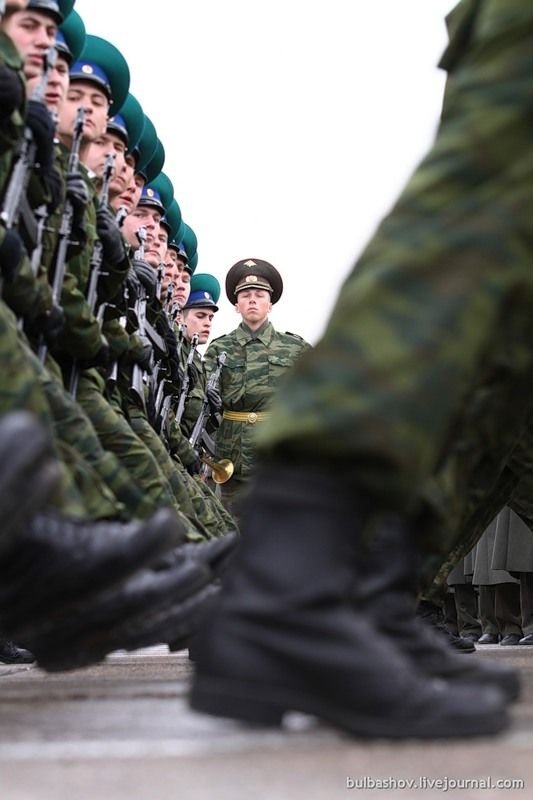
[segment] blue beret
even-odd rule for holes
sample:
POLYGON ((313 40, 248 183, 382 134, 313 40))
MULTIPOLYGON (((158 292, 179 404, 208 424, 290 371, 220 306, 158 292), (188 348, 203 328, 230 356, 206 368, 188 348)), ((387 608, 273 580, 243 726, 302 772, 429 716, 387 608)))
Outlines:
POLYGON ((97 36, 87 35, 84 48, 80 57, 70 68, 70 81, 82 80, 94 83, 107 95, 113 112, 118 111, 124 103, 127 97, 130 83, 130 72, 126 61, 118 49, 108 41, 97 36))
POLYGON ((141 198, 139 200, 138 205, 152 207, 160 211, 161 215, 164 216, 165 212, 165 208, 161 199, 159 192, 151 186, 145 185, 142 190, 141 198))
POLYGON ((199 273, 192 276, 191 281, 191 289, 189 297, 183 309, 194 308, 210 308, 214 311, 218 311, 217 303, 220 296, 220 285, 216 277, 207 273, 199 273))

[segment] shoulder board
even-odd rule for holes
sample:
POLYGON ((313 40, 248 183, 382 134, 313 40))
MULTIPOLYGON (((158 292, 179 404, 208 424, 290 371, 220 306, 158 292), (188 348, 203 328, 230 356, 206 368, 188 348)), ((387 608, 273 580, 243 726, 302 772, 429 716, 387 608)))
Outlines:
POLYGON ((306 343, 306 340, 304 339, 300 335, 287 331, 285 331, 284 334, 292 337, 302 342, 306 343))
POLYGON ((231 336, 231 333, 226 333, 214 338, 210 340, 210 344, 221 341, 227 339, 231 336))

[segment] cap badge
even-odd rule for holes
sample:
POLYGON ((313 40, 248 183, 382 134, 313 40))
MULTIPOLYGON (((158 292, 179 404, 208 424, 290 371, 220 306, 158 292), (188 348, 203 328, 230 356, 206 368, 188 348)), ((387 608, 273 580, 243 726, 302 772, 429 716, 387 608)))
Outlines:
POLYGON ((258 277, 255 275, 247 275, 245 278, 245 282, 248 283, 255 283, 258 281, 258 277))
POLYGON ((249 267, 254 267, 258 265, 251 259, 245 262, 244 261, 244 266, 249 267))
POLYGON ((84 64, 81 69, 85 74, 93 74, 93 69, 91 65, 89 64, 84 64))
POLYGON ((147 196, 151 198, 155 196, 155 193, 153 189, 149 188, 147 188, 146 192, 147 196))

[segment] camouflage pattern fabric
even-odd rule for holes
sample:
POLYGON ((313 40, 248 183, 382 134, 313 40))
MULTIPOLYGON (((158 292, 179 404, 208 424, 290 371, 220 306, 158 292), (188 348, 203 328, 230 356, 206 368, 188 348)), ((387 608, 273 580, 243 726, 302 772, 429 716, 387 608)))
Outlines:
POLYGON ((196 511, 192 496, 187 487, 186 476, 188 477, 185 469, 171 458, 162 441, 150 424, 139 407, 132 403, 128 405, 128 417, 133 430, 154 456, 171 490, 177 510, 188 520, 187 529, 187 535, 190 540, 199 540, 211 538, 211 535, 196 511))
MULTIPOLYGON (((221 373, 219 388, 223 403, 224 411, 251 412, 263 412, 268 410, 274 392, 280 381, 292 368, 294 363, 310 346, 302 338, 294 334, 277 332, 268 320, 263 328, 253 333, 242 323, 233 331, 212 341, 205 354, 205 370, 208 375, 216 364, 216 358, 224 350, 228 356, 221 373)), ((249 477, 255 458, 255 447, 256 429, 261 427, 265 422, 252 423, 223 419, 216 435, 215 459, 229 458, 235 466, 234 477, 228 483, 234 480, 241 481, 249 477)))
MULTIPOLYGON (((518 440, 509 454, 496 482, 488 487, 484 493, 468 491, 466 485, 461 493, 455 492, 455 508, 463 504, 463 514, 460 520, 446 526, 441 534, 441 541, 446 542, 445 530, 452 530, 452 536, 442 563, 437 563, 426 554, 423 563, 421 590, 425 598, 434 600, 441 598, 445 590, 447 576, 458 561, 464 557, 480 539, 487 527, 506 504, 513 509, 533 531, 533 418, 529 417, 527 422, 520 432, 518 440)), ((432 539, 437 539, 438 528, 431 529, 432 539)))
MULTIPOLYGON (((24 125, 23 109, 16 109, 9 116, 3 113, 0 122, 0 188, 3 189, 6 178, 10 171, 14 149, 20 140, 24 125)), ((4 32, 0 30, 0 64, 5 65, 19 72, 22 70, 22 61, 20 55, 11 40, 4 32)))
POLYGON ((113 453, 130 475, 132 483, 142 491, 145 503, 150 503, 150 514, 157 508, 175 506, 174 499, 154 456, 134 432, 119 405, 104 398, 104 380, 96 370, 84 370, 80 378, 78 393, 78 401, 89 419, 103 447, 113 453))
MULTIPOLYGON (((57 364, 48 355, 45 370, 41 368, 41 383, 53 415, 56 434, 59 439, 69 443, 83 463, 79 469, 90 469, 93 474, 93 480, 98 486, 102 502, 97 499, 91 505, 95 510, 91 518, 111 518, 144 519, 151 515, 156 508, 136 485, 129 472, 113 453, 104 449, 88 417, 79 404, 66 392, 62 383, 61 372, 57 364), (112 497, 113 508, 108 507, 112 497)), ((87 490, 83 494, 87 504, 87 490)))
MULTIPOLYGON (((467 467, 454 473, 472 475, 479 450, 494 449, 478 480, 484 487, 496 485, 506 449, 517 437, 527 413, 533 380, 533 297, 531 188, 533 176, 533 152, 530 141, 531 79, 533 64, 533 5, 516 0, 482 0, 462 5, 469 12, 455 27, 443 63, 449 71, 443 114, 434 146, 415 172, 390 214, 385 218, 343 286, 325 334, 315 349, 304 355, 278 391, 272 416, 257 432, 261 453, 305 463, 328 463, 356 489, 374 496, 381 507, 413 512, 421 507, 421 495, 441 469, 447 470, 449 458, 466 458, 467 467), (487 391, 497 379, 500 391, 487 391)), ((452 505, 455 480, 446 495, 452 505)))
MULTIPOLYGON (((21 409, 33 412, 50 431, 52 436, 54 430, 52 416, 33 363, 28 356, 28 350, 19 338, 16 320, 11 311, 0 300, 0 414, 21 409)), ((82 518, 86 516, 86 507, 77 489, 71 472, 61 455, 59 443, 55 440, 56 452, 60 466, 60 479, 58 491, 52 502, 59 510, 70 516, 82 518)))

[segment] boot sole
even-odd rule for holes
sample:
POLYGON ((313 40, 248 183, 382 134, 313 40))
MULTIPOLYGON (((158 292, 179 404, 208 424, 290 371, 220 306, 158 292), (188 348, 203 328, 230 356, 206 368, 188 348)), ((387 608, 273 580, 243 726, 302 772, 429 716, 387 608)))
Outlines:
POLYGON ((170 629, 174 635, 180 635, 187 641, 198 630, 212 606, 213 591, 210 585, 199 589, 176 606, 134 617, 100 636, 98 631, 94 635, 61 642, 52 650, 39 650, 38 645, 36 655, 38 666, 50 673, 84 668, 99 663, 110 653, 116 650, 130 651, 143 647, 153 646, 165 642, 170 629))
POLYGON ((321 703, 319 698, 302 693, 296 693, 283 688, 245 681, 197 676, 189 700, 190 707, 196 711, 258 725, 281 727, 285 713, 295 711, 311 715, 336 726, 353 735, 368 738, 404 739, 408 738, 427 739, 458 738, 476 736, 487 736, 499 734, 509 726, 509 717, 504 707, 499 705, 490 711, 481 712, 474 716, 463 718, 451 715, 443 718, 436 713, 429 712, 427 718, 419 714, 415 717, 398 714, 396 718, 391 713, 386 717, 377 715, 360 714, 345 707, 337 707, 330 703, 321 703))

